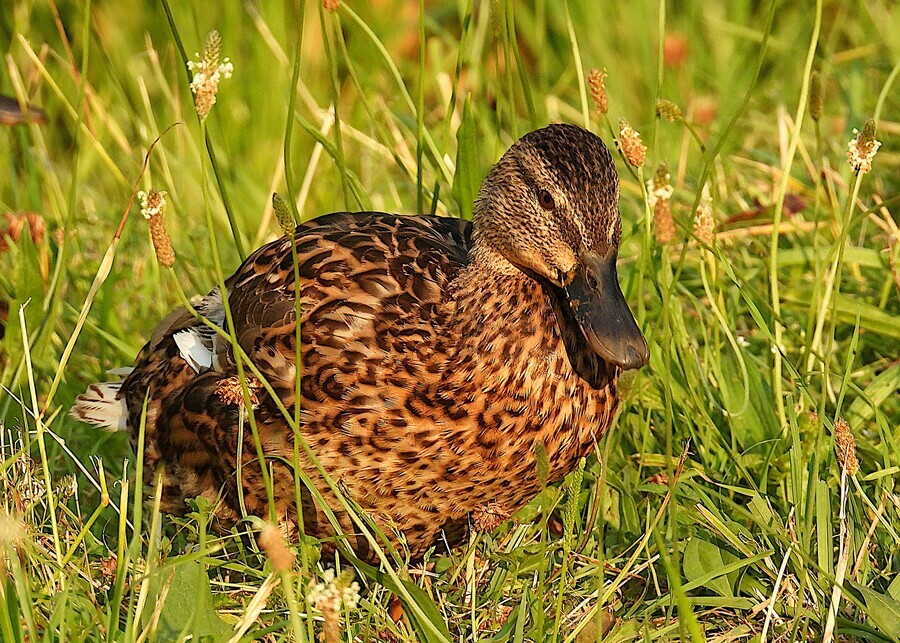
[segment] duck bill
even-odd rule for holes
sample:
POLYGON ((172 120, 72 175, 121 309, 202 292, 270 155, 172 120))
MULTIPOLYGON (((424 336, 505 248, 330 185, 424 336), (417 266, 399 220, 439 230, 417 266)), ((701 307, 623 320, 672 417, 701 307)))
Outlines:
POLYGON ((610 252, 608 257, 585 252, 571 281, 564 289, 574 317, 591 349, 604 360, 625 370, 641 368, 649 362, 649 348, 625 299, 618 282, 615 253, 610 252))

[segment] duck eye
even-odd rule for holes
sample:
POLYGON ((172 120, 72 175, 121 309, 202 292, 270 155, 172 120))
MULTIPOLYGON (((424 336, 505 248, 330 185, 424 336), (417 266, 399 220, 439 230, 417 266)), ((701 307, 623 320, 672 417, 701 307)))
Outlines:
POLYGON ((545 210, 551 210, 555 209, 555 202, 551 194, 547 190, 543 189, 539 192, 538 196, 540 204, 545 210))

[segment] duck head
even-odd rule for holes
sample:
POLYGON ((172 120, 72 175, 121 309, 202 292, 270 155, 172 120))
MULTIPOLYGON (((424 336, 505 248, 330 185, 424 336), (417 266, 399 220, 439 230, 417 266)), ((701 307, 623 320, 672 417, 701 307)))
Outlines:
POLYGON ((475 206, 473 234, 476 246, 482 246, 527 274, 551 284, 568 306, 590 349, 607 362, 625 370, 640 368, 649 361, 649 348, 626 302, 618 282, 616 262, 621 234, 621 221, 618 209, 618 178, 610 153, 599 137, 577 126, 554 124, 527 134, 515 143, 496 164, 483 184, 475 206))

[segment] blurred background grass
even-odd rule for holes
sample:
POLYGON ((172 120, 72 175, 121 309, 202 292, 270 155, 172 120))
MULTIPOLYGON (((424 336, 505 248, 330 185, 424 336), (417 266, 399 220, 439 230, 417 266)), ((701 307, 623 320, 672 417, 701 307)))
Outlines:
MULTIPOLYGON (((621 163, 624 238, 619 273, 653 346, 652 367, 626 378, 620 423, 601 446, 606 472, 592 459, 580 487, 575 554, 553 537, 555 506, 565 494, 550 489, 522 519, 451 558, 436 578, 412 575, 428 589, 457 638, 510 637, 532 640, 596 635, 594 612, 610 608, 622 639, 724 633, 743 639, 762 632, 766 598, 781 591, 772 625, 784 639, 822 636, 842 540, 853 550, 855 593, 843 603, 838 628, 873 641, 900 636, 889 624, 900 597, 896 476, 900 465, 900 332, 898 208, 900 92, 890 86, 900 55, 900 6, 890 0, 824 1, 813 66, 824 78, 824 111, 817 124, 805 116, 795 157, 790 144, 818 8, 811 2, 442 2, 403 2, 345 3, 334 13, 306 4, 295 111, 288 114, 301 11, 294 2, 176 3, 171 10, 188 55, 201 50, 207 31, 217 29, 236 72, 222 86, 207 127, 221 170, 221 184, 210 183, 216 230, 206 228, 201 166, 206 158, 184 67, 161 4, 102 2, 61 3, 14 0, 0 7, 0 90, 43 106, 49 124, 0 129, 0 213, 7 231, 0 255, 0 295, 8 315, 0 351, 0 415, 8 433, 6 476, 32 447, 30 372, 47 426, 69 449, 50 439, 44 462, 55 480, 101 459, 111 480, 122 479, 124 459, 133 459, 124 435, 93 432, 64 415, 76 395, 110 368, 129 364, 155 325, 179 300, 154 259, 144 221, 133 212, 69 360, 62 361, 86 296, 134 189, 166 189, 177 274, 187 292, 206 293, 215 280, 207 235, 219 238, 226 272, 241 260, 220 197, 225 187, 242 247, 250 249, 280 233, 270 208, 272 192, 294 193, 302 219, 345 208, 463 215, 471 196, 453 181, 458 164, 482 177, 517 136, 554 120, 584 124, 586 72, 606 68, 611 122, 626 117, 649 147, 645 179, 664 160, 672 171, 677 240, 666 247, 647 237, 641 182, 621 163), (840 469, 832 453, 832 425, 845 416, 856 437, 862 468, 851 489, 849 526, 839 531, 840 469), (854 204, 848 203, 855 177, 846 160, 847 143, 879 106, 878 139, 884 142, 854 204), (693 209, 708 170, 718 239, 708 254, 692 238, 693 209), (773 261, 771 225, 785 167, 786 214, 773 261), (658 97, 677 103, 706 152, 683 124, 656 117, 658 97), (692 450, 676 490, 673 479, 679 451, 689 438, 692 450), (828 297, 829 267, 841 264, 840 296, 828 297), (36 213, 30 234, 10 235, 24 213, 36 213), (826 310, 822 345, 812 342, 819 310, 826 310), (512 616, 486 627, 499 605, 513 607, 512 616), (777 266, 779 301, 771 299, 770 259, 777 266), (742 560, 729 576, 706 578, 715 568, 742 560), (18 316, 25 302, 29 368, 18 316), (597 610, 597 579, 612 589, 597 610), (161 135, 143 178, 140 170, 148 148, 161 135), (428 139, 418 164, 419 117, 428 139), (286 160, 284 136, 290 122, 294 137, 286 160), (616 577, 634 553, 632 576, 616 577), (472 124, 459 136, 464 104, 472 124), (658 523, 652 520, 669 491, 669 502, 658 523), (776 342, 785 367, 772 363, 776 342)), ((118 515, 109 508, 92 527, 94 540, 80 554, 83 567, 115 544, 118 515)), ((211 563, 218 606, 240 614, 255 584, 228 594, 220 561, 211 563)), ((68 501, 73 525, 92 513, 100 493, 79 476, 79 493, 68 501)), ((398 638, 406 631, 385 621, 387 597, 373 592, 354 623, 374 619, 398 638)), ((14 508, 45 530, 49 513, 34 500, 14 508)), ((612 146, 614 133, 588 103, 592 128, 612 146)), ((37 602, 38 622, 53 610, 37 602)), ((278 608, 262 627, 280 623, 278 608)), ((239 557, 248 575, 255 559, 239 557)))

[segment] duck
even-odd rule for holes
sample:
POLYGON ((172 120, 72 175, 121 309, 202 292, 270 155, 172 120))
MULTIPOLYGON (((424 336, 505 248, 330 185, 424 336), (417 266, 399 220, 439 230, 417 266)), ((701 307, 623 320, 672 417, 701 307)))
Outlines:
POLYGON ((196 303, 196 312, 180 307, 160 323, 121 380, 92 385, 76 401, 71 414, 83 422, 127 431, 136 449, 144 413, 143 460, 147 478, 162 469, 161 507, 172 514, 185 514, 188 499, 203 496, 215 506, 216 527, 226 531, 248 516, 274 517, 288 529, 319 539, 327 553, 344 541, 361 561, 376 561, 372 544, 336 493, 335 488, 380 529, 389 544, 416 561, 434 548, 452 547, 464 541, 476 522, 512 516, 542 489, 573 470, 611 425, 618 406, 617 383, 621 372, 648 364, 649 348, 617 281, 617 257, 621 236, 618 176, 610 152, 598 136, 575 125, 556 123, 528 133, 515 142, 491 169, 475 200, 472 220, 437 216, 338 212, 315 218, 253 252, 227 280, 196 303), (217 329, 225 330, 227 304, 238 346, 267 385, 248 373, 245 398, 232 345, 217 329), (299 467, 306 483, 295 489, 295 467, 299 467), (265 474, 258 461, 257 445, 265 456, 265 474), (545 472, 537 464, 546 454, 545 472), (258 445, 249 420, 254 418, 258 445))

